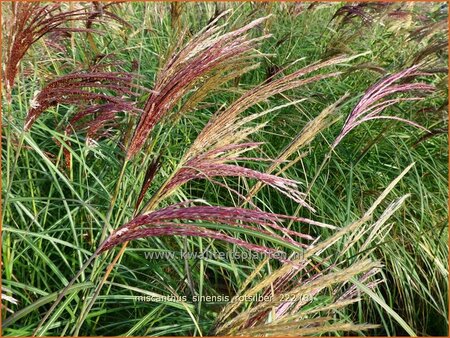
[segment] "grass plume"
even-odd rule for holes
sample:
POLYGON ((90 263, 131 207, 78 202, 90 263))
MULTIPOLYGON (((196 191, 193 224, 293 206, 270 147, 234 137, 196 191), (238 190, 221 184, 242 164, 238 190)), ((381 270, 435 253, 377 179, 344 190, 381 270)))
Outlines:
MULTIPOLYGON (((216 23, 230 11, 219 14, 205 29, 189 40, 183 47, 177 47, 175 52, 166 62, 158 74, 153 90, 146 103, 142 114, 136 127, 127 152, 127 158, 131 158, 141 149, 154 127, 193 87, 199 80, 207 78, 214 73, 226 71, 232 65, 241 64, 242 60, 252 56, 251 52, 257 44, 268 36, 248 39, 247 32, 267 19, 263 18, 255 20, 241 28, 228 33, 223 33, 224 26, 216 23)), ((241 72, 233 72, 233 78, 241 72)), ((180 38, 178 46, 182 45, 182 38, 180 38)), ((223 77, 218 83, 224 83, 223 77)), ((204 88, 210 87, 206 84, 204 88)), ((205 93, 199 96, 204 97, 205 93)))
MULTIPOLYGON (((44 36, 54 34, 59 36, 73 32, 83 32, 92 33, 91 24, 101 16, 98 13, 94 16, 84 8, 80 8, 71 10, 64 10, 63 5, 59 3, 43 4, 38 2, 22 1, 13 1, 10 5, 10 18, 5 23, 5 27, 8 32, 6 42, 6 53, 4 75, 7 95, 9 95, 14 85, 20 63, 31 46, 44 36), (66 24, 75 22, 89 22, 89 28, 66 27, 66 24)), ((120 19, 112 14, 108 15, 115 20, 120 19)))
POLYGON ((400 117, 394 116, 380 115, 381 112, 387 108, 402 101, 413 101, 422 100, 424 97, 401 97, 390 99, 384 99, 388 96, 401 93, 418 91, 424 93, 430 92, 434 90, 434 86, 424 83, 418 83, 407 81, 409 79, 422 74, 418 70, 418 66, 414 66, 394 74, 385 77, 369 88, 359 102, 348 116, 340 133, 337 137, 332 145, 333 150, 349 132, 362 123, 373 120, 384 119, 396 120, 403 122, 421 129, 427 130, 427 129, 412 121, 400 117), (397 83, 403 81, 403 83, 397 83))

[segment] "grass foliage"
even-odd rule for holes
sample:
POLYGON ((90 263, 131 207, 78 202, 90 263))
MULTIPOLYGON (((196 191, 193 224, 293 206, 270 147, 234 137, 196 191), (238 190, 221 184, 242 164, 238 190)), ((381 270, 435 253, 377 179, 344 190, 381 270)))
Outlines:
POLYGON ((31 4, 2 2, 3 48, 2 185, 2 331, 6 336, 111 335, 247 335, 448 335, 448 184, 447 5, 443 3, 160 3, 156 2, 31 4))

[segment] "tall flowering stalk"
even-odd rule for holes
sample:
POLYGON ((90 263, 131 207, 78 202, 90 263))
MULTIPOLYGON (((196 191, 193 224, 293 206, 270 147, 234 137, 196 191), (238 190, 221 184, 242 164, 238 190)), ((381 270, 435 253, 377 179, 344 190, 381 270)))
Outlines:
MULTIPOLYGON (((133 74, 122 72, 94 72, 90 73, 78 72, 59 77, 49 83, 40 91, 36 93, 30 104, 30 109, 27 115, 24 127, 25 130, 29 130, 42 113, 49 108, 58 104, 71 104, 80 107, 87 106, 79 111, 71 120, 71 124, 76 122, 89 115, 101 115, 89 124, 91 132, 97 130, 101 124, 111 119, 111 114, 121 111, 140 112, 133 102, 128 101, 126 97, 133 97, 137 95, 133 90, 135 88, 142 88, 137 85, 133 84, 134 77, 133 74), (108 94, 109 91, 114 94, 108 94)), ((66 128, 70 129, 70 125, 66 128)))
MULTIPOLYGON (((84 8, 66 11, 62 9, 62 3, 43 4, 38 2, 20 1, 12 1, 10 10, 11 15, 5 26, 7 32, 4 74, 7 95, 9 96, 17 75, 19 64, 31 46, 45 35, 52 34, 60 36, 72 32, 92 32, 92 29, 86 28, 66 27, 65 24, 72 22, 88 22, 90 26, 94 20, 98 21, 101 15, 98 12, 94 17, 93 12, 90 13, 84 8)), ((111 13, 108 17, 115 20, 120 20, 111 13)))
MULTIPOLYGON (((247 32, 264 21, 267 17, 255 20, 247 25, 234 31, 223 34, 223 25, 217 25, 218 20, 230 12, 226 11, 213 20, 208 26, 190 40, 184 47, 180 47, 182 42, 181 37, 175 52, 167 61, 158 74, 156 82, 153 88, 153 92, 149 97, 145 105, 144 110, 136 127, 126 155, 128 159, 132 158, 142 147, 156 124, 164 118, 173 108, 193 87, 201 81, 205 81, 216 73, 222 74, 231 67, 235 67, 232 78, 254 67, 245 63, 246 59, 253 57, 251 53, 260 41, 268 37, 268 35, 252 39, 248 39, 247 32)), ((228 80, 230 76, 216 78, 215 87, 228 80)), ((202 87, 203 96, 207 94, 202 87)), ((209 83, 208 88, 214 87, 209 83)), ((194 100, 199 101, 199 97, 194 100)))
POLYGON ((373 278, 380 270, 381 266, 380 262, 373 262, 367 259, 368 253, 364 251, 368 245, 381 241, 386 231, 380 231, 380 225, 385 223, 403 204, 408 195, 391 202, 376 222, 371 222, 374 212, 401 179, 406 175, 413 165, 411 164, 402 171, 399 176, 390 183, 361 218, 341 228, 328 238, 315 243, 305 250, 289 264, 284 264, 260 280, 254 281, 265 265, 264 261, 253 271, 235 296, 220 312, 210 332, 211 334, 223 336, 296 335, 322 334, 338 331, 359 331, 377 327, 377 325, 365 324, 357 324, 347 321, 339 321, 332 317, 342 308, 361 300, 360 295, 361 285, 369 291, 383 280, 373 278), (348 266, 343 266, 340 256, 359 241, 363 241, 358 257, 348 266), (322 256, 338 241, 343 244, 341 250, 330 255, 322 256), (316 299, 319 295, 326 297, 316 299))
MULTIPOLYGON (((342 23, 347 23, 351 21, 355 18, 360 18, 363 24, 367 24, 372 23, 373 17, 370 12, 370 10, 373 5, 369 3, 361 3, 359 4, 349 4, 344 5, 337 10, 330 21, 334 20, 340 17, 342 18, 342 23)), ((376 5, 382 6, 385 4, 375 4, 376 5)))
POLYGON ((352 60, 358 56, 349 57, 339 56, 328 60, 315 63, 284 76, 280 76, 286 69, 281 70, 263 83, 246 92, 229 106, 223 110, 219 111, 213 116, 181 159, 177 169, 154 195, 148 204, 143 208, 143 212, 151 211, 158 203, 184 184, 194 179, 206 179, 210 180, 216 177, 243 177, 253 179, 271 186, 301 205, 314 213, 314 208, 305 202, 306 195, 299 191, 299 183, 291 180, 279 177, 275 175, 259 172, 234 163, 240 160, 267 161, 267 159, 242 157, 241 154, 259 147, 260 143, 246 141, 252 134, 264 127, 266 123, 260 123, 250 127, 250 123, 267 114, 288 106, 284 105, 253 114, 243 118, 239 115, 249 108, 277 94, 331 77, 337 77, 341 72, 333 72, 316 75, 310 75, 315 71, 352 60))
MULTIPOLYGON (((254 179, 277 190, 303 207, 315 212, 314 208, 305 202, 306 195, 299 190, 299 182, 244 167, 235 163, 243 160, 258 161, 266 159, 245 157, 246 152, 258 148, 261 143, 245 141, 250 135, 264 127, 265 123, 249 126, 250 122, 275 110, 271 109, 242 118, 240 114, 252 106, 282 92, 327 78, 339 75, 339 72, 308 76, 317 70, 351 60, 351 58, 341 56, 332 59, 316 63, 276 79, 275 77, 283 72, 275 74, 274 78, 253 89, 249 90, 227 108, 214 115, 182 158, 177 168, 143 208, 138 216, 125 226, 123 231, 119 230, 112 233, 104 248, 110 248, 129 239, 151 236, 157 232, 152 222, 148 222, 150 229, 140 231, 128 226, 141 218, 149 220, 146 215, 152 215, 160 202, 189 181, 201 179, 207 179, 218 185, 220 183, 214 178, 237 177, 254 179), (125 240, 117 240, 126 233, 125 240)), ((201 237, 218 238, 214 234, 198 230, 201 237)), ((226 210, 231 214, 233 209, 240 213, 244 209, 230 208, 226 210)), ((311 220, 306 220, 309 224, 322 225, 311 220)), ((188 213, 191 211, 181 207, 180 214, 184 211, 188 213)), ((229 238, 221 237, 222 240, 233 241, 229 238)), ((174 229, 179 227, 175 224, 170 224, 174 229)), ((268 226, 263 223, 259 223, 260 226, 268 226)), ((175 233, 181 233, 178 228, 175 233)), ((194 228, 190 228, 191 234, 194 228)), ((233 190, 229 191, 240 194, 233 190)), ((166 233, 171 230, 165 229, 166 233)))
POLYGON ((348 116, 340 133, 337 137, 332 145, 333 150, 349 132, 362 123, 373 120, 382 119, 387 119, 400 121, 421 129, 428 130, 412 121, 395 116, 379 115, 382 111, 391 106, 400 102, 407 101, 416 101, 421 100, 425 97, 399 97, 391 99, 384 99, 390 95, 417 91, 424 92, 430 92, 434 90, 434 86, 424 83, 417 82, 417 84, 408 80, 424 73, 418 71, 418 66, 414 66, 397 73, 385 77, 368 89, 364 95, 352 111, 348 116))
MULTIPOLYGON (((78 108, 75 115, 71 117, 64 129, 65 135, 69 135, 76 131, 85 130, 87 143, 91 143, 98 138, 109 134, 108 128, 112 128, 119 113, 137 114, 143 112, 129 99, 137 96, 135 89, 145 89, 133 83, 135 75, 124 72, 107 72, 97 71, 93 72, 77 72, 59 77, 49 83, 40 91, 36 92, 30 104, 30 108, 27 114, 23 130, 28 131, 34 123, 46 110, 59 104, 70 104, 78 108)), ((72 153, 64 146, 63 151, 66 167, 71 168, 72 153)), ((60 146, 59 140, 54 141, 60 146)))
MULTIPOLYGON (((306 248, 310 246, 290 237, 292 236, 312 242, 314 238, 308 235, 282 227, 280 223, 285 220, 291 220, 322 227, 335 228, 330 225, 305 218, 293 217, 254 210, 232 207, 210 206, 186 206, 187 201, 138 216, 128 223, 117 229, 101 246, 100 253, 124 242, 139 238, 174 235, 203 237, 222 240, 239 245, 247 249, 269 255, 272 258, 283 252, 265 246, 255 245, 222 233, 208 229, 203 222, 208 222, 227 225, 235 229, 253 230, 253 233, 265 235, 300 248, 306 248), (253 225, 266 226, 281 233, 281 235, 257 228, 253 225)), ((281 256, 280 260, 285 261, 281 256)))
POLYGON ((194 179, 211 179, 215 177, 243 177, 257 180, 271 186, 296 202, 313 211, 315 210, 304 201, 306 196, 298 191, 299 187, 298 182, 291 180, 264 173, 234 164, 229 164, 229 162, 243 160, 247 160, 248 158, 239 156, 243 152, 258 147, 261 143, 243 143, 241 144, 235 144, 214 149, 198 155, 188 160, 176 173, 165 187, 161 193, 160 198, 163 198, 171 193, 175 189, 188 182, 194 179))
POLYGON ((271 112, 271 110, 241 118, 240 114, 255 105, 266 100, 271 97, 289 90, 301 87, 324 79, 338 76, 342 72, 329 72, 316 75, 310 75, 314 72, 324 68, 329 67, 347 62, 359 56, 350 57, 340 56, 327 60, 314 63, 284 76, 279 76, 287 70, 283 68, 263 83, 246 92, 229 106, 212 117, 208 123, 203 129, 188 152, 186 153, 185 158, 188 159, 196 156, 206 150, 240 143, 250 135, 264 126, 263 124, 256 128, 246 127, 247 124, 264 115, 271 112))

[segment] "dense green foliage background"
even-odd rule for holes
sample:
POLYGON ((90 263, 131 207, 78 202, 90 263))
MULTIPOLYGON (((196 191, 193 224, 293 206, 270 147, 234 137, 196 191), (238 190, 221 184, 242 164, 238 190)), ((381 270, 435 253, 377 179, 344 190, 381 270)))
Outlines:
MULTIPOLYGON (((90 145, 81 131, 66 138, 61 131, 75 107, 61 105, 44 113, 26 134, 21 130, 34 93, 55 76, 86 68, 100 54, 117 63, 115 68, 140 74, 140 84, 151 89, 157 71, 179 32, 174 20, 194 34, 205 26, 217 10, 234 8, 231 27, 238 27, 252 19, 272 13, 273 17, 252 32, 256 36, 266 32, 274 35, 261 45, 260 67, 229 83, 208 97, 199 109, 176 121, 170 119, 160 124, 153 135, 154 149, 135 158, 135 165, 127 167, 112 211, 111 222, 114 229, 129 220, 148 164, 155 154, 162 153, 163 164, 147 194, 151 196, 176 165, 180 157, 214 112, 236 99, 242 92, 266 79, 268 75, 298 59, 293 69, 338 53, 354 54, 370 52, 345 67, 343 75, 274 97, 246 114, 302 98, 307 100, 264 117, 268 123, 252 140, 265 142, 260 154, 273 159, 300 132, 305 124, 346 93, 351 94, 340 110, 341 119, 316 138, 297 162, 282 175, 302 182, 305 188, 318 175, 309 195, 309 202, 318 210, 314 216, 273 190, 263 188, 254 200, 263 209, 289 215, 298 214, 341 227, 360 217, 387 185, 411 162, 416 164, 392 192, 392 198, 411 194, 401 209, 390 220, 392 227, 370 256, 385 264, 379 277, 384 280, 374 291, 419 335, 448 335, 448 207, 447 72, 436 72, 425 79, 438 88, 424 101, 395 105, 387 113, 412 120, 435 132, 429 138, 420 130, 397 121, 385 120, 365 123, 352 131, 334 151, 329 162, 321 166, 347 115, 367 89, 385 73, 392 73, 411 66, 418 54, 439 39, 446 40, 446 32, 438 31, 425 38, 415 39, 409 34, 423 25, 445 19, 448 10, 440 4, 404 4, 401 10, 415 13, 405 17, 373 14, 373 22, 364 24, 359 16, 347 22, 331 18, 343 4, 247 3, 190 3, 181 5, 181 15, 175 17, 170 3, 124 3, 111 9, 132 26, 128 28, 116 23, 97 26, 104 33, 93 35, 96 51, 81 32, 61 42, 67 51, 57 51, 40 39, 23 59, 11 103, 3 102, 2 127, 2 198, 3 202, 2 293, 17 300, 16 304, 3 298, 4 335, 30 335, 56 296, 96 248, 123 162, 123 138, 136 119, 123 115, 108 136, 90 145), (54 140, 61 142, 72 155, 72 166, 65 168, 63 149, 54 140)), ((191 237, 160 237, 132 242, 110 275, 78 333, 84 335, 206 335, 223 303, 205 302, 144 302, 135 300, 137 295, 190 295, 193 287, 198 295, 233 295, 261 260, 234 261, 229 259, 148 259, 147 252, 241 251, 239 247, 223 242, 191 237)), ((104 256, 92 275, 87 269, 76 285, 80 292, 69 294, 48 323, 45 335, 71 335, 87 299, 114 255, 104 256)), ((338 312, 335 317, 361 323, 381 324, 378 329, 358 333, 372 335, 404 335, 404 328, 369 296, 362 295, 363 300, 338 312)), ((218 205, 238 205, 239 201, 224 188, 205 181, 190 183, 169 198, 172 203, 188 198, 203 199, 218 205)), ((429 68, 447 68, 447 56, 445 48, 428 55, 429 68)), ((243 193, 254 183, 244 179, 229 179, 226 183, 243 193)), ((327 229, 302 226, 301 230, 324 239, 334 233, 327 229)), ((350 262, 355 259, 356 251, 350 249, 340 260, 350 262)), ((269 272, 281 263, 271 260, 262 271, 269 272)), ((264 171, 268 163, 258 162, 247 166, 264 171)), ((144 93, 138 99, 142 106, 146 98, 144 93)))

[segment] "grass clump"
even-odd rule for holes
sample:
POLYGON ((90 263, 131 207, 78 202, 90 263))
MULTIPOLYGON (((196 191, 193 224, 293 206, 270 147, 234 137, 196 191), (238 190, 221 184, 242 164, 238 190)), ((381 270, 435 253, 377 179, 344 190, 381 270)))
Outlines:
POLYGON ((447 155, 447 33, 439 29, 446 18, 446 6, 409 4, 265 3, 204 3, 40 4, 24 2, 2 4, 7 47, 3 50, 5 103, 2 117, 3 335, 343 335, 444 335, 448 334, 447 155))

